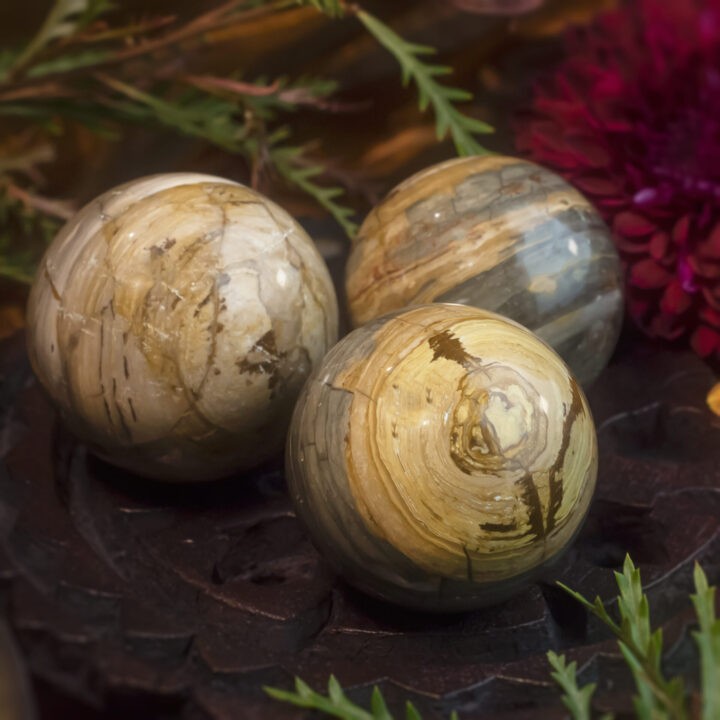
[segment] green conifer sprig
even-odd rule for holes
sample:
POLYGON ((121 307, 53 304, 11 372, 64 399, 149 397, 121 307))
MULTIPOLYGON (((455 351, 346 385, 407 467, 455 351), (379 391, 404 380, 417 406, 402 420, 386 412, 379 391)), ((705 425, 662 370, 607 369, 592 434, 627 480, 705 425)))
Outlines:
MULTIPOLYGON (((245 78, 241 68, 225 77, 185 75, 168 70, 174 60, 190 50, 200 55, 208 44, 211 31, 290 11, 301 5, 312 6, 334 19, 353 15, 399 61, 404 81, 417 84, 420 109, 434 108, 438 137, 451 136, 460 154, 484 152, 473 136, 489 130, 488 126, 461 113, 454 104, 470 99, 467 92, 438 82, 450 69, 423 61, 432 49, 407 42, 377 18, 342 0, 227 0, 182 22, 172 17, 152 17, 125 24, 112 24, 114 6, 110 0, 56 0, 35 34, 23 47, 0 49, 0 118, 37 129, 37 144, 56 143, 72 125, 81 125, 106 138, 119 138, 130 123, 190 136, 247 159, 254 182, 274 173, 310 196, 335 219, 350 236, 357 230, 352 211, 342 203, 343 189, 330 183, 324 158, 289 139, 290 114, 303 105, 325 113, 349 109, 331 97, 338 85, 330 79, 305 77, 245 78)), ((53 159, 39 156, 32 146, 24 147, 23 162, 31 168, 10 167, 5 151, 19 139, 6 133, 0 143, 0 212, 8 219, 0 249, 0 277, 28 281, 38 258, 37 248, 19 228, 28 226, 27 216, 57 218, 58 201, 41 195, 42 165, 53 159)), ((34 230, 56 228, 56 220, 36 220, 34 230)))
MULTIPOLYGON (((616 636, 621 653, 635 681, 636 691, 634 706, 637 720, 716 720, 720 717, 720 622, 716 614, 716 589, 710 586, 702 568, 696 564, 694 571, 695 593, 690 596, 698 621, 698 628, 692 634, 699 651, 700 665, 700 714, 691 715, 688 709, 691 705, 684 678, 678 677, 666 679, 662 667, 662 630, 652 630, 648 599, 642 588, 640 573, 628 555, 625 560, 622 573, 614 573, 619 592, 617 599, 620 621, 613 620, 599 596, 592 603, 581 594, 560 583, 561 587, 603 623, 616 636)), ((270 697, 348 720, 393 720, 390 714, 374 714, 388 711, 378 687, 374 688, 370 713, 350 702, 335 678, 331 676, 328 698, 316 692, 297 677, 294 692, 273 688, 264 688, 270 697)), ((597 684, 578 685, 578 663, 567 661, 565 656, 550 651, 547 655, 551 668, 551 676, 561 689, 563 702, 573 720, 614 720, 612 714, 596 715, 591 707, 597 684)), ((410 705, 405 718, 421 719, 416 709, 410 705)), ((459 720, 454 712, 450 719, 459 720)))
POLYGON ((453 73, 451 67, 426 62, 424 58, 436 54, 435 48, 406 41, 378 18, 363 10, 360 6, 339 0, 297 0, 301 4, 311 5, 332 17, 341 17, 347 12, 355 15, 376 40, 394 56, 400 65, 403 85, 407 86, 411 81, 415 83, 419 94, 419 109, 424 112, 431 106, 436 116, 436 130, 438 139, 442 140, 449 134, 453 141, 457 152, 461 156, 487 154, 487 150, 478 143, 474 136, 495 132, 490 125, 465 114, 456 107, 456 103, 466 103, 473 99, 472 93, 460 88, 445 85, 436 79, 453 73))
MULTIPOLYGON (((622 573, 614 573, 619 590, 618 603, 620 623, 612 619, 599 596, 592 603, 582 595, 564 585, 559 585, 611 630, 617 639, 621 653, 633 676, 637 692, 633 702, 638 720, 685 720, 690 717, 684 679, 680 677, 665 679, 662 668, 662 632, 651 628, 648 598, 642 590, 640 573, 628 555, 625 560, 622 573)), ((715 588, 708 585, 707 577, 700 566, 696 564, 694 572, 695 593, 690 596, 695 609, 699 627, 693 634, 700 655, 702 711, 701 720, 717 720, 720 716, 720 621, 716 618, 715 601, 715 588)), ((594 685, 578 688, 575 672, 575 663, 566 666, 564 657, 549 653, 548 658, 555 671, 553 675, 564 691, 563 700, 571 711, 573 720, 586 720, 589 716, 585 712, 594 691, 594 685), (581 695, 588 698, 587 706, 578 706, 573 700, 581 695)))
POLYGON ((472 100, 472 94, 466 90, 445 85, 437 81, 438 77, 449 75, 453 71, 450 67, 424 62, 423 57, 432 55, 436 52, 433 47, 407 42, 374 16, 359 9, 357 16, 363 24, 380 43, 394 55, 401 67, 403 84, 408 85, 412 80, 418 88, 420 110, 424 112, 431 106, 435 112, 437 137, 440 141, 449 134, 453 140, 457 153, 462 156, 486 154, 487 152, 474 138, 474 134, 484 134, 493 132, 492 126, 462 113, 455 105, 472 100))
POLYGON ((345 231, 348 236, 352 237, 356 234, 358 226, 352 219, 354 211, 336 201, 346 192, 341 188, 324 186, 317 183, 315 179, 323 175, 324 170, 323 166, 308 159, 301 148, 290 146, 279 146, 270 149, 270 157, 273 165, 279 173, 291 183, 296 186, 315 199, 317 203, 325 209, 345 231))
MULTIPOLYGON (((265 692, 272 698, 297 706, 317 711, 331 717, 335 717, 344 720, 395 720, 395 716, 390 713, 383 695, 376 685, 373 689, 371 697, 370 709, 366 710, 349 699, 335 677, 331 675, 328 684, 328 694, 325 696, 315 691, 301 679, 296 678, 294 691, 287 691, 276 688, 264 687, 265 692)), ((422 720, 421 716, 415 706, 409 701, 405 704, 404 720, 422 720)), ((449 720, 458 720, 457 713, 452 713, 449 720)))
MULTIPOLYGON (((575 720, 592 720, 591 701, 597 685, 591 682, 580 688, 577 682, 577 662, 566 663, 565 656, 557 655, 554 651, 549 651, 547 657, 553 669, 551 676, 557 683, 563 691, 563 702, 575 720)), ((610 720, 610 716, 605 716, 603 720, 610 720)))
POLYGON ((709 587, 707 578, 700 566, 696 565, 694 573, 694 578, 696 593, 690 596, 698 619, 698 630, 692 633, 700 654, 701 685, 702 691, 702 720, 712 720, 720 717, 720 621, 716 616, 716 588, 709 587))

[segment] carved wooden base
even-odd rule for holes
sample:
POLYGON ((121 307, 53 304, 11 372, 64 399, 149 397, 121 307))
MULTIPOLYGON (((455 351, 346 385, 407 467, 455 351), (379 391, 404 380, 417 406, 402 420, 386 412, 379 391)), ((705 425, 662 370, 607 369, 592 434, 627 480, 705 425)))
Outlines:
MULTIPOLYGON (((191 487, 162 485, 136 478, 96 460, 62 430, 30 374, 20 336, 0 347, 0 595, 6 602, 7 618, 34 674, 66 697, 104 709, 109 716, 204 718, 300 718, 304 713, 265 698, 261 685, 289 686, 295 673, 319 688, 333 671, 356 699, 368 699, 372 684, 379 683, 392 706, 412 698, 427 719, 447 717, 453 708, 464 718, 550 720, 564 716, 558 693, 551 683, 544 654, 550 648, 569 650, 582 666, 582 679, 599 681, 598 699, 603 710, 629 709, 632 686, 611 642, 574 602, 548 583, 537 585, 502 606, 468 614, 431 616, 394 608, 355 593, 332 575, 305 537, 289 506, 281 467, 270 467, 242 480, 191 487)), ((701 560, 712 582, 720 581, 720 421, 705 408, 704 397, 714 378, 709 370, 692 355, 662 351, 636 344, 622 354, 588 394, 599 431, 600 469, 598 493, 582 536, 557 570, 557 577, 588 595, 614 596, 612 573, 628 550, 642 569, 655 620, 666 628, 669 668, 692 669, 693 649, 687 626, 693 619, 687 600, 694 560, 701 560)))

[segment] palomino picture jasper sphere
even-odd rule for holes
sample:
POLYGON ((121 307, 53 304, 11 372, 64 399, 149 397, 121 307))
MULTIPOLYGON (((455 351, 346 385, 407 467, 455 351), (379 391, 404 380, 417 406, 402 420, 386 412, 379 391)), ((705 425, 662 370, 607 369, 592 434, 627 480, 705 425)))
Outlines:
POLYGON ((293 219, 275 203, 242 185, 212 176, 179 173, 147 177, 113 189, 90 203, 66 224, 43 258, 31 293, 28 315, 30 357, 36 374, 72 430, 104 459, 143 475, 168 480, 212 479, 257 465, 281 450, 293 404, 306 378, 337 338, 337 302, 327 268, 309 237, 293 219))
POLYGON ((419 306, 385 316, 351 333, 332 349, 299 397, 288 437, 286 460, 289 487, 298 513, 317 547, 349 582, 371 594, 410 607, 436 611, 464 610, 498 602, 525 586, 571 542, 586 515, 596 482, 597 448, 594 424, 583 393, 558 355, 526 329, 495 314, 462 305, 436 304, 419 306))
POLYGON ((428 168, 399 185, 370 214, 361 227, 348 262, 346 284, 349 308, 356 327, 389 311, 416 304, 438 301, 468 304, 502 314, 533 330, 563 357, 581 383, 590 383, 606 365, 618 339, 623 313, 621 265, 606 225, 584 197, 556 174, 524 160, 499 156, 460 158, 428 168))

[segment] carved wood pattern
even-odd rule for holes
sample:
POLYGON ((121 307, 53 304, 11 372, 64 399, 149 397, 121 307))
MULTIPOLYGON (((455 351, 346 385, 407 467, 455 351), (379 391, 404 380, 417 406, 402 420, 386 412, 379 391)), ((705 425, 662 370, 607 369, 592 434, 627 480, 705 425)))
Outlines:
MULTIPOLYGON (((364 597, 335 578, 306 539, 289 506, 281 466, 269 466, 245 480, 190 487, 153 484, 114 469, 91 456, 60 427, 27 367, 21 336, 0 346, 0 596, 6 602, 7 618, 34 674, 79 704, 91 704, 114 716, 232 719, 304 717, 303 712, 271 701, 260 691, 263 684, 289 686, 295 673, 319 688, 333 671, 356 699, 368 699, 372 683, 378 683, 396 709, 410 697, 428 719, 445 718, 456 708, 463 718, 551 719, 564 716, 559 696, 549 679, 544 652, 550 648, 565 648, 583 666, 582 679, 599 681, 598 700, 603 709, 629 710, 632 686, 611 642, 578 606, 546 582, 498 607, 461 615, 433 616, 401 610, 364 597)), ((611 572, 629 550, 642 569, 655 620, 666 628, 669 668, 692 668, 691 613, 686 600, 694 561, 700 559, 713 583, 720 578, 720 421, 705 408, 704 396, 714 379, 710 370, 690 354, 662 351, 631 340, 588 394, 598 428, 601 460, 597 496, 582 535, 557 572, 558 577, 588 595, 614 596, 611 572)))

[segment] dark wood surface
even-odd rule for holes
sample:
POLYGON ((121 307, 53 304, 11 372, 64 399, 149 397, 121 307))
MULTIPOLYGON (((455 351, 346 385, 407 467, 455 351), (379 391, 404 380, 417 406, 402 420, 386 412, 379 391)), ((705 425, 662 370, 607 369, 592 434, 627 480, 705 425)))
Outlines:
MULTIPOLYGON (((564 648, 582 666, 582 681, 599 681, 599 706, 628 713, 632 687, 611 639, 552 583, 559 578, 588 595, 615 596, 612 574, 628 550, 641 566, 655 619, 666 629, 669 670, 694 671, 688 600, 693 562, 700 559, 714 583, 720 580, 720 420, 708 411, 703 400, 715 376, 691 354, 659 350, 630 337, 589 395, 598 426, 601 458, 598 494, 583 533, 554 575, 500 607, 454 616, 431 616, 408 612, 362 597, 333 576, 302 533, 289 506, 280 463, 245 478, 198 487, 159 485, 122 473, 94 459, 63 430, 30 374, 21 334, 0 344, 0 610, 32 676, 41 720, 180 718, 184 720, 292 719, 305 713, 270 701, 261 690, 263 683, 289 687, 295 673, 319 688, 333 671, 357 700, 367 700, 373 683, 379 684, 394 709, 410 697, 428 719, 445 718, 456 708, 463 720, 551 720, 565 716, 558 693, 550 681, 545 651, 564 648)), ((310 26, 296 37, 271 34, 296 48, 279 53, 269 43, 257 69, 287 71, 291 50, 300 68, 341 79, 347 100, 373 98, 365 110, 349 116, 303 115, 301 138, 324 137, 327 153, 362 169, 361 210, 408 173, 448 155, 448 144, 437 146, 428 119, 417 115, 413 92, 399 92, 395 63, 348 21, 332 35, 310 26), (425 140, 405 153, 401 141, 405 128, 425 128, 425 140), (382 139, 387 146, 372 163, 363 153, 382 139)), ((409 39, 438 45, 442 59, 460 70, 453 81, 478 92, 475 114, 498 126, 487 146, 512 152, 512 112, 527 95, 533 72, 557 44, 547 36, 561 14, 607 4, 598 0, 552 0, 541 13, 526 21, 448 15, 448 4, 403 1, 384 18, 409 39)), ((120 145, 82 153, 70 142, 51 177, 51 191, 85 200, 111 185, 137 175, 189 167, 235 177, 243 172, 238 160, 137 129, 120 145)), ((218 51, 219 61, 243 64, 236 52, 257 53, 256 43, 234 41, 218 51)), ((13 3, 1 32, 20 32, 13 3)), ((0 645, 0 658, 22 674, 17 656, 0 645)), ((337 236, 313 220, 312 237, 337 236)), ((26 720, 31 710, 20 702, 16 719, 26 720)), ((333 259, 335 278, 342 274, 342 255, 333 259)), ((370 8, 388 12, 389 4, 374 1, 370 8)), ((35 23, 23 5, 24 28, 35 23)))
POLYGON ((551 583, 558 577, 588 595, 614 596, 611 573, 629 550, 641 567, 656 621, 666 627, 670 668, 693 669, 688 600, 693 562, 700 559, 714 583, 720 579, 720 420, 708 411, 703 400, 714 379, 710 370, 690 354, 656 349, 630 340, 589 393, 598 428, 601 454, 599 484, 592 512, 580 538, 553 575, 502 606, 462 615, 436 616, 413 613, 371 600, 346 587, 322 562, 296 521, 285 492, 282 467, 267 467, 253 475, 200 486, 163 485, 130 476, 95 459, 64 431, 32 378, 19 334, 0 347, 0 593, 9 625, 43 693, 43 717, 63 717, 93 706, 102 717, 167 718, 296 718, 303 714, 264 697, 261 685, 289 686, 295 673, 321 687, 333 671, 356 699, 368 698, 372 683, 378 683, 395 706, 410 697, 429 718, 443 718, 456 708, 463 718, 558 718, 564 715, 543 654, 550 648, 565 649, 581 663, 583 680, 598 680, 601 707, 620 711, 630 708, 631 688, 611 640, 551 583))

